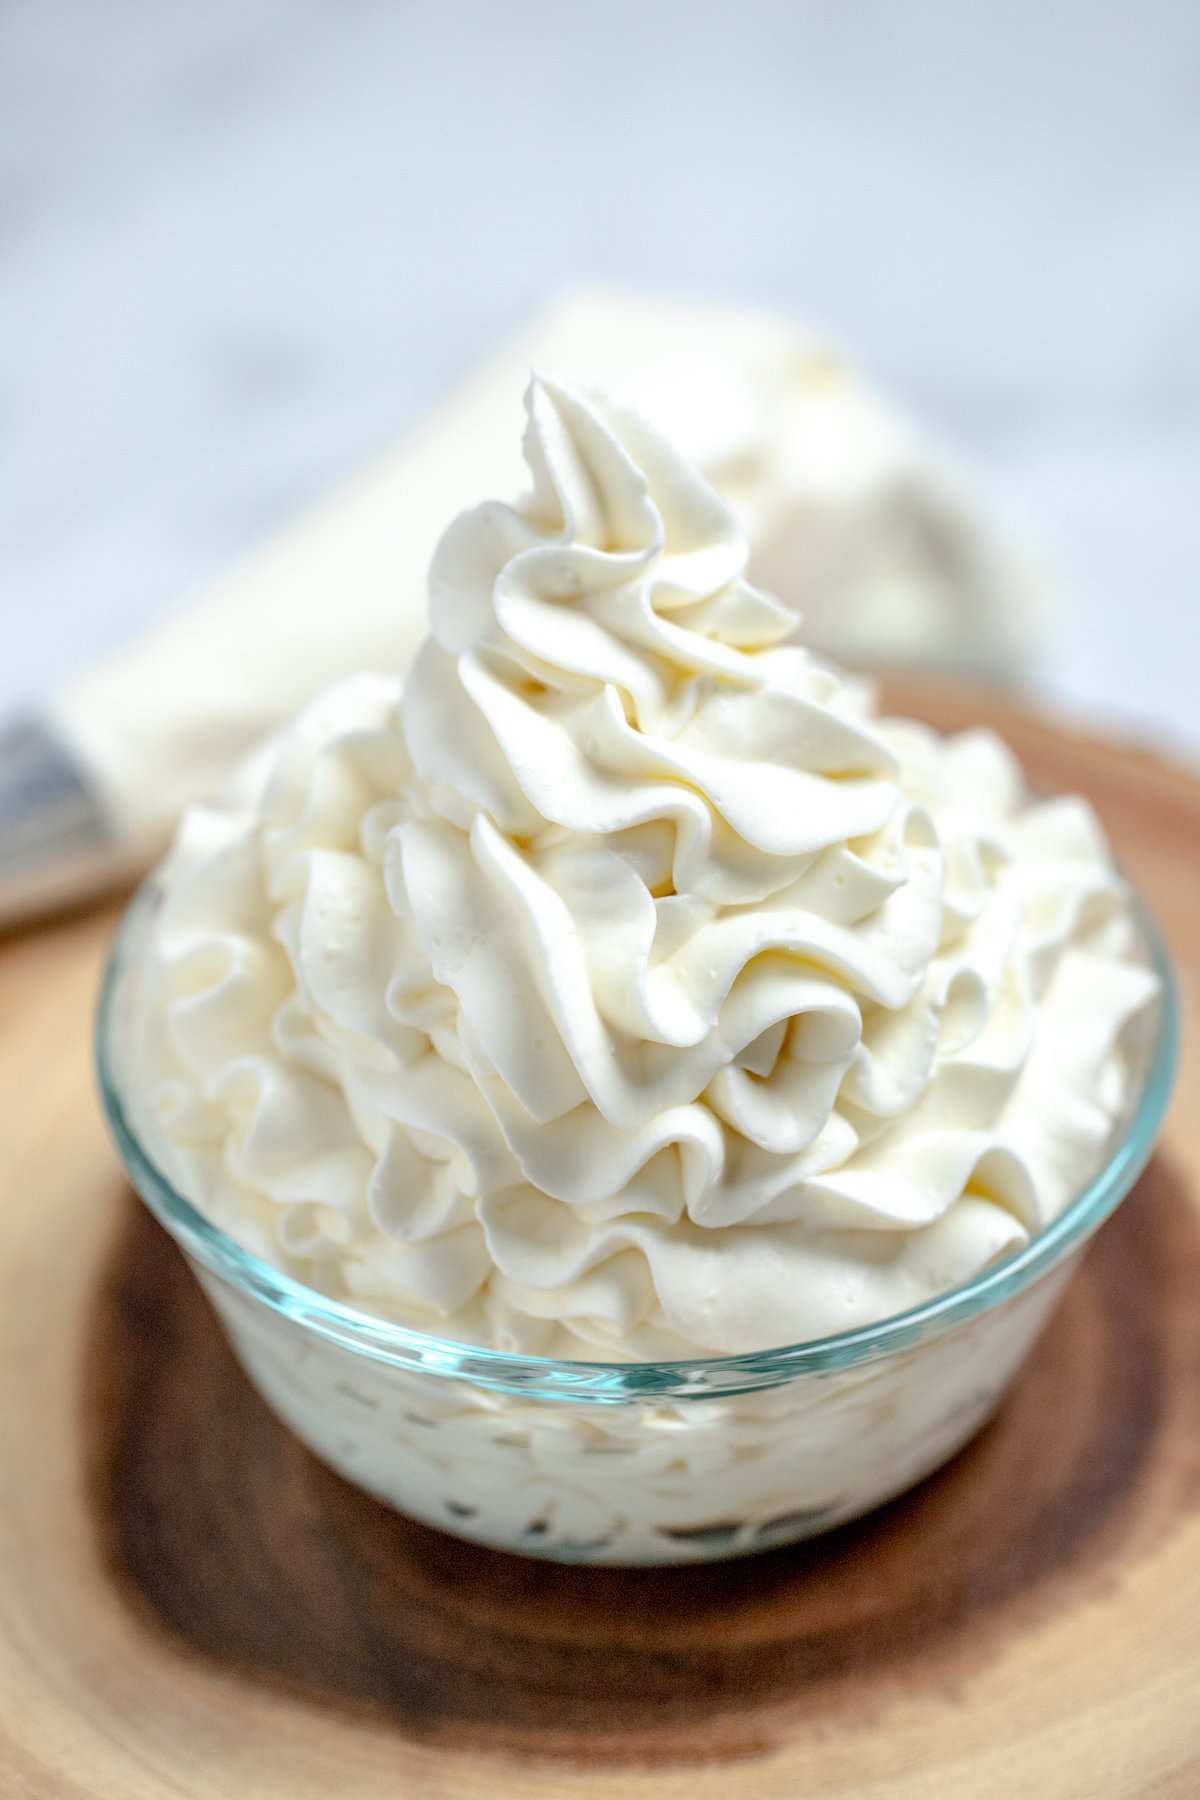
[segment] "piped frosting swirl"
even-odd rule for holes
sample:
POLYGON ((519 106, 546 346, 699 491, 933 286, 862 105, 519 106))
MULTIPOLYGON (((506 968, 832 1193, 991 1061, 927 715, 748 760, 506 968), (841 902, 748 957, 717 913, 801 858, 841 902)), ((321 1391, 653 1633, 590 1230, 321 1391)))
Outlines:
POLYGON ((611 401, 535 378, 527 399, 531 493, 517 506, 488 503, 453 521, 430 568, 430 633, 406 682, 365 676, 328 691, 271 748, 266 775, 223 807, 192 812, 163 874, 163 897, 141 975, 135 1087, 148 1136, 170 1173, 227 1231, 316 1286, 443 1335, 547 1354, 634 1358, 744 1351, 865 1324, 961 1283, 1046 1225, 1093 1172, 1130 1094, 1129 1027, 1154 996, 1100 829, 1083 801, 1031 802, 1011 754, 986 732, 951 738, 876 714, 870 692, 788 641, 796 616, 746 582, 746 544, 724 503, 643 419, 611 401))

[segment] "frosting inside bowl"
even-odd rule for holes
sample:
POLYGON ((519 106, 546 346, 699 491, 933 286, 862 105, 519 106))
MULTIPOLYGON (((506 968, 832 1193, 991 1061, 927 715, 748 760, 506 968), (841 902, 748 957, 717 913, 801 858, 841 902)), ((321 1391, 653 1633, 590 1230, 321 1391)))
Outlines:
POLYGON ((138 1126, 167 1176, 229 1234, 314 1287, 439 1335, 537 1354, 638 1359, 749 1351, 865 1325, 959 1285, 1039 1231, 1092 1176, 1131 1097, 1130 1028, 1155 998, 1155 977, 1135 959, 1126 898, 1094 816, 1081 800, 1034 801, 1001 741, 980 731, 945 740, 921 725, 879 717, 870 692, 791 642, 796 616, 745 581, 746 544, 726 505, 643 418, 608 399, 535 377, 527 399, 531 493, 516 506, 486 503, 451 523, 430 567, 430 632, 407 679, 364 675, 333 687, 253 760, 222 806, 191 811, 161 874, 161 901, 139 975, 131 1088, 138 1126))

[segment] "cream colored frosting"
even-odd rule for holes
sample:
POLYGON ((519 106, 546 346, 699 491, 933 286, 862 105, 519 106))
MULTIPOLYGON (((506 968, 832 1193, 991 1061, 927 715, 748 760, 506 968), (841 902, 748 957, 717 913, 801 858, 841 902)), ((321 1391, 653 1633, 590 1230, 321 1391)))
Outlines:
POLYGON ((451 524, 430 568, 430 633, 405 684, 377 675, 343 681, 307 708, 222 807, 192 811, 163 873, 163 899, 141 973, 133 1085, 143 1128, 170 1175, 228 1232, 317 1287, 443 1335, 543 1353, 640 1357, 746 1351, 868 1323, 958 1285, 1041 1229, 1093 1173, 1131 1093, 1125 1029, 1155 995, 1099 826, 1082 800, 1031 801, 1011 754, 986 732, 950 738, 876 714, 870 693, 787 641, 795 615, 745 581, 746 542, 727 505, 644 419, 607 399, 535 378, 528 395, 531 494, 516 507, 489 502, 451 524))

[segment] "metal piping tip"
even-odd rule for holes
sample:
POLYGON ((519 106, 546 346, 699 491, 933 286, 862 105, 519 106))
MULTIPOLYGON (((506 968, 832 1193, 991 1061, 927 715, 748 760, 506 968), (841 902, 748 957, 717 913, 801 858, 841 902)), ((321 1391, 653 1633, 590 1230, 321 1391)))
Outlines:
POLYGON ((130 872, 130 859, 91 782, 49 724, 34 714, 0 725, 0 929, 23 923, 43 912, 58 910, 104 891, 130 872))

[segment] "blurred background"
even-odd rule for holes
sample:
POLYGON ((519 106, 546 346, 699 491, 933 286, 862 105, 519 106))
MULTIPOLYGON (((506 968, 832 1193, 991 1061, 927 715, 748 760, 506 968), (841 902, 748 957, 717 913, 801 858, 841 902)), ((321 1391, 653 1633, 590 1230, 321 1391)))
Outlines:
POLYGON ((592 0, 587 6, 516 0, 5 0, 0 10, 0 617, 0 712, 29 700, 160 614, 181 588, 219 567, 400 431, 526 310, 568 280, 602 279, 767 303, 807 318, 854 354, 877 382, 960 446, 1052 560, 1064 589, 1033 671, 1043 689, 1101 717, 1199 752, 1196 604, 1200 588, 1200 9, 1190 0, 826 0, 592 0))

